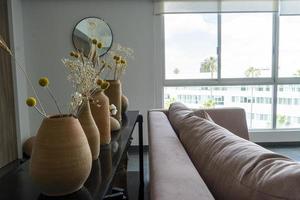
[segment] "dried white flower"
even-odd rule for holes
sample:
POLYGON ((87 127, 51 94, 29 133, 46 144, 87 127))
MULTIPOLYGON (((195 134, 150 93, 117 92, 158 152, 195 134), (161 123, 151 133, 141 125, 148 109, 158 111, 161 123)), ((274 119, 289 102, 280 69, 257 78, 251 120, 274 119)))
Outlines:
POLYGON ((62 59, 62 61, 64 65, 67 69, 69 73, 67 76, 67 78, 72 84, 75 90, 75 94, 72 97, 70 108, 73 114, 77 115, 80 105, 82 104, 83 98, 90 99, 92 94, 92 93, 97 86, 96 81, 98 80, 99 76, 99 69, 96 69, 96 64, 91 61, 85 57, 81 55, 81 56, 77 58, 69 59, 68 58, 62 59))
POLYGON ((117 113, 117 109, 115 105, 113 104, 111 104, 110 107, 110 111, 112 115, 116 115, 117 113))

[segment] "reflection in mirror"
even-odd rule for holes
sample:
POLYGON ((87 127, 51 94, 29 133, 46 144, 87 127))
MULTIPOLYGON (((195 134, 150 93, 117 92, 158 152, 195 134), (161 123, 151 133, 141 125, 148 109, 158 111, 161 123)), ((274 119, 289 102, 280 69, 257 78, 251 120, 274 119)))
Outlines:
POLYGON ((113 39, 112 32, 108 24, 101 19, 100 18, 92 17, 87 17, 89 18, 85 18, 78 22, 73 31, 72 40, 73 38, 73 43, 75 48, 81 50, 87 56, 90 50, 92 42, 93 39, 97 39, 98 41, 102 43, 102 48, 98 49, 98 53, 100 57, 101 56, 105 54, 110 48, 112 44, 113 39))

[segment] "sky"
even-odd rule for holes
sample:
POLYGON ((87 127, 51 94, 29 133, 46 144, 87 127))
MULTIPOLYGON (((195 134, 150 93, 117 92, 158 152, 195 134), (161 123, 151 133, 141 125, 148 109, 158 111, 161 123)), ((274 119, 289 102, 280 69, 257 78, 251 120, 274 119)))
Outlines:
MULTIPOLYGON (((240 13, 238 14, 222 14, 222 32, 221 36, 222 48, 222 54, 221 58, 222 68, 222 77, 227 78, 238 78, 245 77, 245 72, 249 67, 253 67, 261 69, 261 73, 260 77, 271 77, 272 55, 272 31, 273 17, 272 13, 240 13)), ((210 78, 210 73, 200 73, 201 63, 210 56, 217 57, 217 14, 170 14, 165 16, 165 49, 166 79, 181 79, 210 78), (175 68, 179 68, 179 74, 174 73, 175 68)), ((300 53, 300 17, 290 16, 284 16, 280 18, 279 75, 285 77, 294 76, 294 74, 300 67, 299 59, 300 53)), ((217 76, 215 72, 214 77, 217 76)))

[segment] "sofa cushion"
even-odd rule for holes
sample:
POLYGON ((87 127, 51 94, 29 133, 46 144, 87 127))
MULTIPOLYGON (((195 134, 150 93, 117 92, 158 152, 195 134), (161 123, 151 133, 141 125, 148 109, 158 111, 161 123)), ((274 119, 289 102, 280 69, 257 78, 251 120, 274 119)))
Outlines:
POLYGON ((201 109, 202 110, 198 110, 194 111, 194 114, 199 117, 205 119, 209 121, 214 122, 214 121, 206 111, 201 109))
POLYGON ((249 140, 248 128, 247 127, 246 115, 244 109, 240 108, 216 108, 212 109, 201 109, 197 110, 194 112, 196 116, 202 117, 201 115, 202 111, 204 111, 208 113, 215 123, 225 128, 236 135, 245 139, 249 140))
MULTIPOLYGON (((176 113, 168 113, 177 119, 180 124, 176 124, 177 130, 183 144, 195 166, 216 199, 228 200, 237 199, 248 200, 252 199, 263 200, 288 199, 300 199, 300 164, 288 158, 265 149, 251 142, 237 136, 225 129, 213 123, 190 114, 192 111, 181 106, 181 111, 177 105, 176 113)), ((173 112, 172 109, 168 112, 173 112)))
POLYGON ((150 170, 150 194, 151 200, 193 200, 197 199, 210 200, 214 199, 212 195, 190 159, 184 148, 176 135, 169 122, 166 115, 162 112, 157 111, 153 111, 148 113, 149 142, 150 152, 149 150, 150 170))
POLYGON ((168 118, 173 128, 178 136, 180 137, 180 135, 178 135, 181 124, 181 120, 185 118, 187 118, 194 115, 190 109, 187 109, 185 105, 181 103, 175 102, 177 103, 172 103, 169 108, 168 113, 168 118))

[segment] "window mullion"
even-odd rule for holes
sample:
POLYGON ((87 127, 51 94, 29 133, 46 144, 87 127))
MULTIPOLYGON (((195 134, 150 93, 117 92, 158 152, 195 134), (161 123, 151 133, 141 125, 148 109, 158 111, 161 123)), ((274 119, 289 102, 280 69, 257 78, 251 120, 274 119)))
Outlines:
POLYGON ((272 63, 272 79, 274 80, 273 91, 273 96, 272 115, 272 128, 275 129, 276 129, 277 117, 277 103, 278 75, 278 65, 279 39, 279 13, 277 12, 273 14, 273 44, 272 63))
POLYGON ((221 75, 221 52, 222 54, 221 50, 222 34, 221 36, 222 31, 221 27, 222 28, 221 24, 222 22, 222 18, 221 13, 218 13, 218 19, 217 36, 218 37, 217 40, 218 41, 217 48, 218 65, 218 82, 220 82, 222 76, 221 75))

